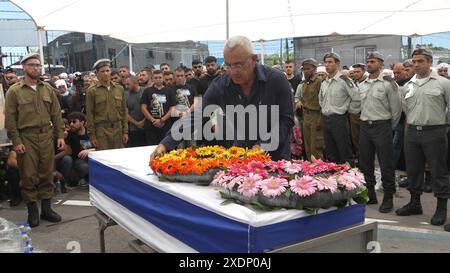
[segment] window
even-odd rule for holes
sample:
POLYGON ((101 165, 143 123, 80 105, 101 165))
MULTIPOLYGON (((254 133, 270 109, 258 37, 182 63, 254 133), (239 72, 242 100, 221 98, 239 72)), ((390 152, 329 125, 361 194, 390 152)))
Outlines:
POLYGON ((154 54, 153 50, 149 50, 147 53, 147 58, 149 59, 153 59, 154 58, 154 54))
POLYGON ((376 46, 363 46, 359 47, 355 47, 354 50, 354 63, 366 63, 366 58, 367 54, 371 52, 376 51, 376 46))
POLYGON ((173 60, 173 56, 171 52, 166 52, 165 55, 165 59, 168 60, 173 60))

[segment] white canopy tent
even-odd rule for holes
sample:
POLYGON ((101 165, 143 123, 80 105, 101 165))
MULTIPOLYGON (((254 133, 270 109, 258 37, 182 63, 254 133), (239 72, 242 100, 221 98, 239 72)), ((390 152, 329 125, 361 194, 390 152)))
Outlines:
POLYGON ((421 35, 449 31, 448 25, 440 23, 439 19, 450 19, 450 0, 381 0, 364 4, 359 0, 346 0, 342 1, 328 0, 315 1, 297 0, 199 0, 187 1, 183 0, 149 1, 136 0, 118 1, 83 0, 12 0, 12 2, 29 14, 36 24, 37 29, 48 30, 74 31, 105 35, 125 41, 129 43, 168 42, 192 40, 225 40, 227 36, 244 35, 254 41, 293 37, 318 36, 334 34, 378 34, 421 35))

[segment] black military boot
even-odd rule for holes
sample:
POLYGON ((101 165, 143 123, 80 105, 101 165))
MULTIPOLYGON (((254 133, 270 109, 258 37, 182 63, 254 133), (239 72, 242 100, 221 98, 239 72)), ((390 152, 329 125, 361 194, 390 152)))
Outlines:
POLYGON ((391 193, 386 193, 385 191, 382 203, 380 207, 379 208, 379 212, 384 213, 388 213, 392 211, 393 209, 393 194, 391 193))
POLYGON ((39 224, 39 212, 38 207, 36 202, 29 202, 31 203, 27 203, 28 213, 28 217, 27 221, 31 228, 32 227, 37 227, 39 224))
POLYGON ((61 216, 51 209, 51 200, 49 199, 43 199, 42 201, 41 199, 42 206, 41 215, 41 219, 46 220, 50 222, 60 222, 61 220, 61 216))
POLYGON ((374 187, 375 186, 369 186, 368 189, 368 195, 369 199, 367 203, 368 204, 376 204, 378 203, 376 193, 374 187))
POLYGON ((423 185, 423 192, 430 193, 432 192, 431 181, 431 173, 428 171, 425 172, 425 177, 423 185))
POLYGON ((395 213, 399 216, 419 215, 423 214, 423 211, 421 205, 420 199, 420 195, 416 193, 412 193, 411 195, 411 199, 409 203, 403 207, 395 211, 395 213))
POLYGON ((445 223, 447 216, 447 199, 441 198, 437 198, 437 205, 435 213, 432 218, 430 222, 432 225, 436 225, 437 226, 442 225, 445 223))

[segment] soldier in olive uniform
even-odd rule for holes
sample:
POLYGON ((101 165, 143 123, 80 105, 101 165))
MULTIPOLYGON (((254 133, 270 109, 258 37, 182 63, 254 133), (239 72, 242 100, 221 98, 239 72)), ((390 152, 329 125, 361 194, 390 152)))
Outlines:
POLYGON ((359 145, 360 157, 359 166, 364 175, 367 185, 369 193, 369 200, 368 204, 377 204, 377 199, 374 187, 376 183, 374 172, 375 153, 377 155, 381 170, 381 176, 384 192, 384 196, 383 201, 379 209, 380 213, 387 213, 393 210, 393 196, 395 192, 395 167, 393 163, 393 152, 392 131, 396 126, 400 118, 402 112, 401 101, 398 92, 398 86, 390 76, 384 77, 381 72, 384 64, 384 56, 378 52, 371 52, 367 58, 367 69, 369 73, 369 77, 359 84, 361 95, 361 111, 360 140, 359 145))
POLYGON ((316 69, 318 64, 316 60, 309 58, 311 59, 305 59, 302 63, 305 80, 301 86, 300 95, 300 105, 303 109, 303 137, 304 135, 306 153, 308 160, 311 160, 311 155, 318 159, 323 157, 323 135, 321 123, 321 110, 319 102, 319 93, 321 84, 321 80, 315 75, 316 69))
POLYGON ((111 81, 111 74, 110 61, 107 59, 101 59, 96 62, 93 67, 96 71, 99 82, 87 90, 86 101, 87 128, 91 143, 97 150, 101 150, 123 148, 123 144, 126 144, 128 140, 128 115, 124 90, 122 86, 111 81))
POLYGON ((431 186, 437 201, 437 207, 435 213, 430 222, 433 225, 444 225, 447 215, 447 201, 450 196, 450 182, 446 162, 447 140, 446 136, 450 114, 448 110, 450 103, 450 81, 440 76, 435 72, 430 70, 434 59, 430 49, 418 48, 413 51, 412 56, 413 65, 416 75, 406 84, 401 94, 406 118, 405 154, 408 179, 408 189, 411 195, 411 199, 409 203, 395 212, 400 216, 419 215, 423 213, 420 200, 423 189, 425 163, 429 164, 431 171, 431 186))
POLYGON ((10 87, 6 97, 5 116, 5 126, 8 132, 8 136, 12 141, 14 150, 17 154, 17 158, 21 182, 22 195, 27 204, 28 210, 28 222, 31 227, 39 226, 39 213, 37 202, 41 198, 41 219, 53 222, 61 222, 61 217, 51 209, 51 199, 54 193, 53 186, 54 156, 54 147, 52 137, 52 129, 56 132, 58 150, 64 147, 63 125, 60 106, 54 90, 50 85, 39 80, 41 67, 42 67, 39 54, 29 54, 23 58, 21 62, 25 75, 24 79, 10 87))
POLYGON ((339 72, 340 62, 340 56, 335 53, 326 53, 323 59, 328 76, 322 83, 319 95, 319 102, 322 110, 323 118, 322 116, 325 145, 325 150, 329 161, 339 163, 351 162, 352 152, 350 128, 348 116, 348 112, 359 113, 360 94, 358 89, 351 80, 339 72))

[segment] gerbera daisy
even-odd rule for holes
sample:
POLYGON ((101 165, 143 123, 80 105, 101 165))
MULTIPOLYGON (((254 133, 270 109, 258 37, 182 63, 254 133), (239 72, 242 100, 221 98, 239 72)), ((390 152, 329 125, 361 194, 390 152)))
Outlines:
POLYGON ((302 197, 309 196, 316 192, 317 191, 316 184, 312 176, 305 176, 301 177, 295 176, 295 179, 294 179, 289 182, 290 188, 291 190, 297 194, 302 197))
POLYGON ((288 182, 286 179, 271 177, 262 181, 261 181, 260 185, 263 195, 267 196, 268 197, 275 197, 280 195, 284 192, 286 191, 286 187, 288 186, 288 182))

